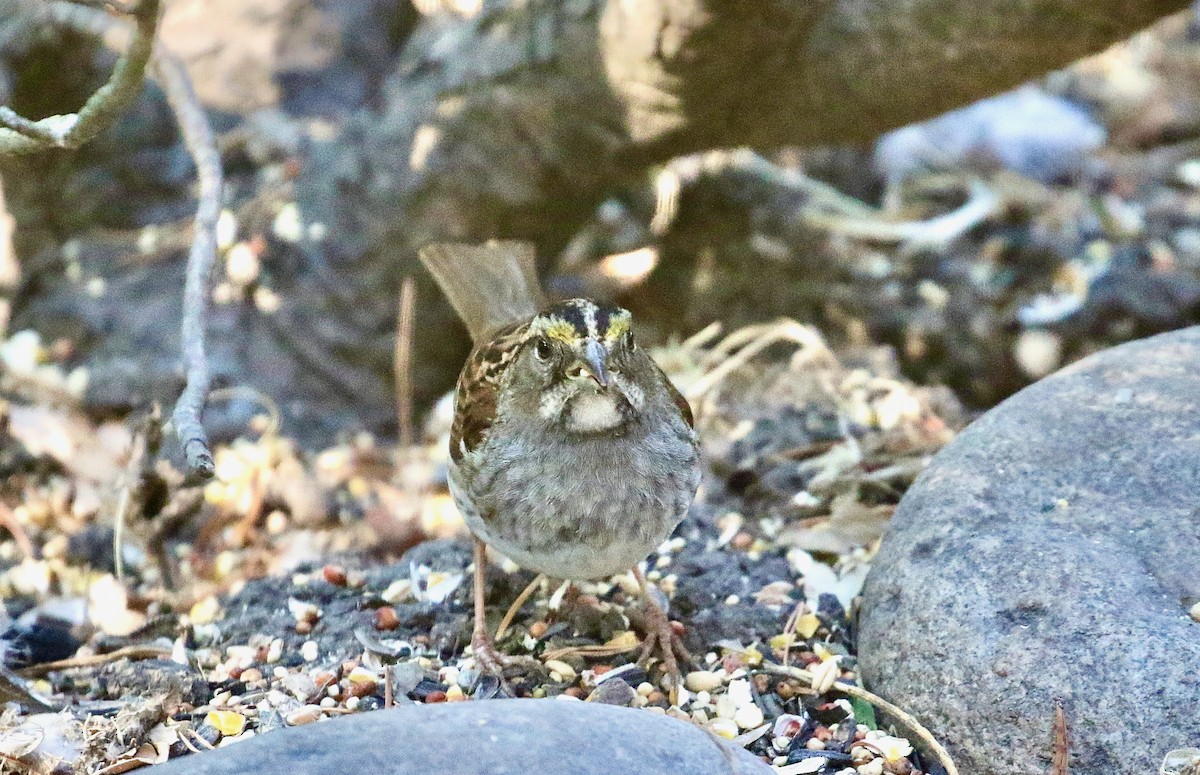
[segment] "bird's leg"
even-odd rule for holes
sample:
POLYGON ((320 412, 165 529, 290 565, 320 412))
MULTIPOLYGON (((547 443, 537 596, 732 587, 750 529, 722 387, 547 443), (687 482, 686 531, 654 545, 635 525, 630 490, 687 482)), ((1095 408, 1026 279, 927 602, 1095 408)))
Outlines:
POLYGON ((633 573, 639 584, 646 607, 646 635, 639 661, 645 661, 654 652, 656 645, 663 658, 664 666, 671 679, 670 694, 672 704, 676 701, 678 689, 683 683, 676 654, 687 664, 693 663, 693 659, 674 630, 666 613, 654 599, 647 581, 638 567, 634 566, 633 573))
POLYGON ((485 593, 486 545, 480 539, 474 538, 474 625, 471 645, 473 654, 476 662, 482 672, 487 672, 502 678, 506 658, 498 652, 487 627, 485 605, 485 593))

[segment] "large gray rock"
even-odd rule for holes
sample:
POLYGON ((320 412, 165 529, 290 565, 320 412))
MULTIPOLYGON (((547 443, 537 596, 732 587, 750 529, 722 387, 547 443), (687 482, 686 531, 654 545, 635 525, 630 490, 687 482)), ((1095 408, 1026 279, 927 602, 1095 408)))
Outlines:
POLYGON ((982 417, 945 449, 902 500, 868 580, 861 620, 860 659, 866 685, 921 717, 950 748, 963 772, 998 775, 1049 771, 1056 700, 1062 703, 1069 721, 1073 775, 1155 772, 1168 749, 1200 744, 1200 625, 1187 615, 1200 593, 1200 327, 1121 346, 1086 359, 1025 390, 982 417))
POLYGON ((276 732, 214 752, 188 756, 154 769, 155 775, 331 775, 345 773, 386 773, 390 775, 559 775, 770 775, 773 769, 743 750, 730 748, 694 725, 649 712, 592 703, 552 700, 495 700, 455 704, 401 707, 276 732))

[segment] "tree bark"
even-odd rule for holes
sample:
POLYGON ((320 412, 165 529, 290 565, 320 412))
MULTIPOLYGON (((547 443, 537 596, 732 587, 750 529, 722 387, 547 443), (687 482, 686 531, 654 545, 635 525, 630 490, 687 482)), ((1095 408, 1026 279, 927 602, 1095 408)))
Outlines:
POLYGON ((346 357, 323 365, 362 411, 392 407, 388 386, 395 293, 404 276, 416 276, 419 286, 415 348, 417 402, 426 402, 449 385, 467 339, 414 259, 418 246, 440 239, 527 238, 537 242, 544 256, 560 247, 607 193, 673 156, 712 147, 863 143, 888 130, 1004 90, 1105 47, 1188 5, 1186 0, 641 0, 533 0, 489 5, 475 18, 428 17, 409 39, 378 110, 359 116, 333 141, 314 147, 299 184, 302 211, 331 236, 313 247, 325 290, 297 295, 302 304, 318 298, 322 308, 285 310, 287 335, 296 340, 333 342, 320 348, 346 357), (304 322, 324 319, 322 333, 304 322))

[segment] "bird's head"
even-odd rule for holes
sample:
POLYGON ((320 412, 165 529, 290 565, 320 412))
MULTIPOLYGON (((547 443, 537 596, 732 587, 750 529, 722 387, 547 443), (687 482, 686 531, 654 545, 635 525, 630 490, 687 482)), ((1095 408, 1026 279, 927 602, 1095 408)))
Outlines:
POLYGON ((611 432, 624 425, 641 410, 644 399, 643 381, 648 357, 639 351, 633 337, 631 315, 627 310, 582 299, 573 299, 554 304, 533 317, 524 333, 522 350, 514 364, 511 388, 516 388, 515 393, 537 400, 525 408, 537 414, 544 422, 561 425, 568 431, 581 434, 611 432))

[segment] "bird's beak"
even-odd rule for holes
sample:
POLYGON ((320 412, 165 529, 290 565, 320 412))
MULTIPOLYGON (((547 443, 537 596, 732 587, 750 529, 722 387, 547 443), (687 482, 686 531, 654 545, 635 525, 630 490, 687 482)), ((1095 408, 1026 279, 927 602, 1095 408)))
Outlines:
POLYGON ((605 364, 608 353, 602 344, 595 339, 589 339, 584 348, 584 367, 587 372, 597 383, 602 388, 608 388, 610 381, 610 376, 605 364))

